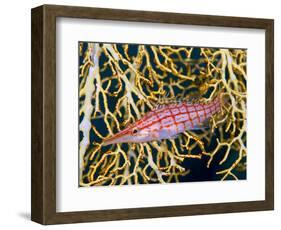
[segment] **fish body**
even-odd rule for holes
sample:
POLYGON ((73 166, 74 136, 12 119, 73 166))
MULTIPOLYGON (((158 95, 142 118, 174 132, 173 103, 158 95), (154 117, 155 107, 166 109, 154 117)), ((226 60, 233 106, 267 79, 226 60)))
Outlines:
POLYGON ((202 129, 202 126, 215 114, 221 111, 222 107, 222 102, 221 97, 219 94, 215 99, 207 103, 199 103, 183 102, 168 104, 161 105, 147 113, 140 119, 133 124, 129 125, 128 127, 109 138, 105 139, 104 145, 119 143, 137 143, 153 141, 157 140, 158 141, 165 139, 171 139, 175 138, 178 134, 182 133, 187 130, 195 130, 202 129))

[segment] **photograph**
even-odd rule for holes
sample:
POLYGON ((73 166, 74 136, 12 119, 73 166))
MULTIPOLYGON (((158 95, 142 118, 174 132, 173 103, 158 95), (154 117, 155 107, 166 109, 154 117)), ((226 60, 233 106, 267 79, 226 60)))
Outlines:
POLYGON ((161 184, 172 183, 218 181, 247 180, 247 49, 234 47, 201 47, 158 44, 142 44, 110 43, 91 41, 78 41, 78 91, 79 99, 77 120, 78 124, 79 148, 77 152, 79 159, 78 171, 79 175, 79 187, 126 185, 161 184))
MULTIPOLYGON (((217 214, 231 213, 246 212, 274 210, 274 115, 274 18, 263 18, 240 6, 236 16, 220 10, 213 14, 185 12, 180 3, 176 12, 173 5, 165 10, 154 11, 150 3, 143 9, 129 9, 117 3, 118 8, 65 5, 40 5, 31 9, 31 173, 31 220, 44 225, 172 217, 217 214)), ((243 218, 248 220, 248 225, 252 227, 253 219, 243 218)), ((220 226, 226 226, 230 221, 224 220, 220 226)))

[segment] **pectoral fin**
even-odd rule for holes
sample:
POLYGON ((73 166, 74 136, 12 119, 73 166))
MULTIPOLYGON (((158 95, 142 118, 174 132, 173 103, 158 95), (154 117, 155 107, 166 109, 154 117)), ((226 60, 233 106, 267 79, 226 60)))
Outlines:
POLYGON ((200 123, 199 123, 192 128, 192 130, 201 130, 210 129, 210 119, 206 119, 204 122, 200 123))
POLYGON ((180 134, 176 134, 176 135, 171 136, 169 139, 173 140, 177 138, 179 135, 180 134))

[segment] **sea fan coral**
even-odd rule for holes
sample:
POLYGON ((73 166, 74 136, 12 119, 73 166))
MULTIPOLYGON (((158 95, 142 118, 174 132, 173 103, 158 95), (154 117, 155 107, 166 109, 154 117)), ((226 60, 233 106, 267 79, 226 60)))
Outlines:
POLYGON ((206 48, 160 45, 114 44, 83 42, 79 42, 79 160, 80 186, 109 185, 140 184, 199 181, 246 179, 246 79, 246 63, 247 53, 246 49, 206 48), (209 120, 208 128, 197 130, 187 130, 175 138, 171 139, 141 143, 120 143, 109 145, 103 145, 103 141, 139 119, 158 105, 168 103, 172 101, 183 101, 207 103, 214 99, 220 92, 225 102, 223 109, 209 120))

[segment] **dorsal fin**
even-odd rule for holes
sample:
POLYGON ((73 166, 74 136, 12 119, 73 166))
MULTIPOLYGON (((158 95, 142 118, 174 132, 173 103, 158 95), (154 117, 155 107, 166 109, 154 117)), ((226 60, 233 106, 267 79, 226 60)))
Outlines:
POLYGON ((193 92, 188 95, 188 102, 193 103, 197 103, 201 101, 202 99, 202 95, 197 91, 195 92, 193 92))

